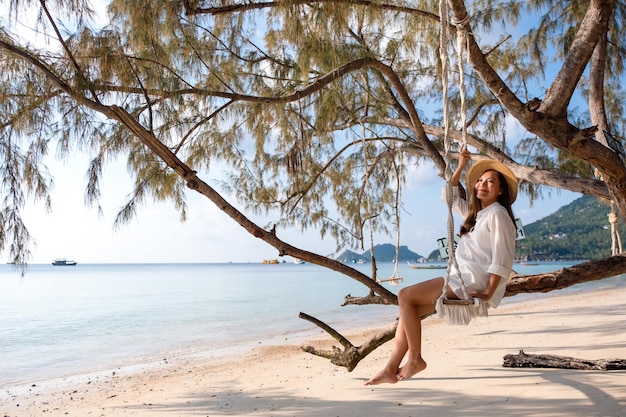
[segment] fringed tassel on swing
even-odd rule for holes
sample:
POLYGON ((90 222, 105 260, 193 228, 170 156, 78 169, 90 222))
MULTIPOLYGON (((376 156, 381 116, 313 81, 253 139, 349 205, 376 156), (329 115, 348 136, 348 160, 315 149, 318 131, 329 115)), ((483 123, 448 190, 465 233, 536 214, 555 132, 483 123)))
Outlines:
POLYGON ((439 318, 445 318, 447 324, 452 325, 466 325, 470 323, 473 318, 480 317, 488 317, 488 305, 477 298, 466 300, 453 300, 447 299, 444 295, 437 300, 436 307, 436 313, 439 318))

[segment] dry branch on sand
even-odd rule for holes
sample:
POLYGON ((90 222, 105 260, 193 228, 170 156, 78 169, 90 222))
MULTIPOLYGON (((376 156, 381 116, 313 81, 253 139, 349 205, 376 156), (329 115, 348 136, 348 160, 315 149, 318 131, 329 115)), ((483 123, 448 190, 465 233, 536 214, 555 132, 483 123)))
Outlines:
POLYGON ((522 368, 553 368, 583 370, 621 370, 626 369, 626 359, 599 359, 595 360, 579 359, 571 357, 543 354, 526 354, 522 349, 518 354, 513 354, 505 355, 503 366, 513 368, 517 367, 522 368))

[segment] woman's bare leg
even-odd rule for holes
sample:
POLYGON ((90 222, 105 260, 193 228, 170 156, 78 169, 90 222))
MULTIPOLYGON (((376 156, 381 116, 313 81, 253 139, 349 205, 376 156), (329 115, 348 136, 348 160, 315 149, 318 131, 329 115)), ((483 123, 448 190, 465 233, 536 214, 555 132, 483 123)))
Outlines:
POLYGON ((397 376, 401 362, 405 355, 408 349, 408 346, 406 336, 402 319, 399 319, 394 338, 394 344, 388 361, 384 368, 379 373, 369 380, 365 382, 365 385, 376 385, 382 383, 395 383, 399 380, 397 376))
POLYGON ((366 382, 365 385, 374 385, 382 383, 394 383, 401 379, 405 379, 424 369, 426 364, 421 357, 421 321, 420 317, 433 312, 435 308, 435 301, 439 298, 443 285, 443 278, 437 278, 407 287, 401 290, 398 296, 398 301, 400 308, 400 317, 395 335, 393 348, 388 361, 384 368, 375 376, 366 382), (407 352, 409 353, 407 364, 402 369, 399 365, 407 352))
POLYGON ((422 356, 422 335, 421 316, 427 314, 434 312, 436 301, 441 295, 443 284, 443 278, 435 278, 403 289, 399 295, 398 301, 400 309, 400 318, 404 321, 405 331, 408 347, 408 354, 406 364, 399 370, 398 377, 399 380, 404 380, 409 378, 426 368, 427 364, 422 356))

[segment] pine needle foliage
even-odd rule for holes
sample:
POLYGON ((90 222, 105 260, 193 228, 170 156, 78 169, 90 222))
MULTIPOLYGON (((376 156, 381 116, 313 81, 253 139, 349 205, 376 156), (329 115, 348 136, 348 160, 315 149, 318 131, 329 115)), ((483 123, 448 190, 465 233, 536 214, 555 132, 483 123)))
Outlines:
MULTIPOLYGON (((432 160, 441 172, 442 98, 439 1, 301 1, 255 2, 183 0, 111 0, 105 25, 92 24, 93 10, 83 0, 63 1, 9 0, 6 4, 10 18, 0 26, 0 140, 2 188, 0 251, 8 248, 11 258, 21 263, 27 258, 30 236, 20 217, 26 199, 43 200, 47 206, 53 181, 43 162, 49 155, 66 158, 79 149, 92 156, 87 171, 86 203, 98 205, 103 166, 122 155, 135 183, 115 222, 118 227, 132 219, 148 201, 172 201, 184 221, 187 211, 185 182, 130 129, 111 116, 113 105, 121 108, 193 171, 209 177, 252 213, 271 214, 275 226, 314 229, 335 239, 338 247, 362 247, 369 230, 384 234, 392 231, 397 191, 405 185, 406 174, 397 171, 401 159, 405 168, 432 160), (45 34, 45 42, 35 45, 21 36, 26 16, 37 16, 31 26, 45 34), (229 167, 229 173, 216 172, 215 167, 229 167)), ((552 66, 568 56, 590 2, 476 0, 465 4, 471 19, 472 33, 486 53, 486 62, 521 102, 543 97, 545 89, 540 88, 552 66)), ((472 65, 463 65, 469 131, 477 148, 553 172, 590 178, 590 165, 530 133, 510 133, 510 112, 472 65)), ((623 39, 624 3, 617 1, 609 30, 605 76, 607 88, 606 113, 616 138, 624 138, 622 75, 625 49, 623 39)), ((460 90, 456 81, 449 84, 450 126, 456 134, 461 129, 460 90)), ((574 117, 574 109, 569 109, 577 127, 584 128, 589 116, 574 117)), ((541 196, 541 185, 525 185, 532 198, 541 196)), ((588 87, 584 75, 575 93, 584 98, 588 87)), ((456 64, 455 45, 445 48, 451 63, 456 64)), ((449 78, 457 81, 459 66, 451 64, 449 78)))

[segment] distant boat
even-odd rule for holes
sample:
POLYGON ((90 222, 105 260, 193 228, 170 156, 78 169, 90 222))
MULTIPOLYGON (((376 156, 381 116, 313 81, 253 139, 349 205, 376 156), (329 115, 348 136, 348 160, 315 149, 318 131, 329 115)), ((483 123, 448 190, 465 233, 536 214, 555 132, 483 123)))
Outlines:
POLYGON ((68 260, 64 258, 58 258, 60 259, 55 259, 52 263, 52 265, 57 266, 73 266, 77 265, 77 262, 72 260, 68 260))
POLYGON ((365 259, 364 259, 361 258, 357 260, 356 263, 359 264, 364 264, 366 263, 365 259))
POLYGON ((263 260, 263 264, 279 264, 279 261, 276 259, 273 259, 269 260, 263 260))
POLYGON ((292 262, 295 264, 303 264, 306 262, 300 259, 296 259, 292 262))
POLYGON ((408 260, 407 263, 410 268, 417 269, 443 269, 447 268, 447 265, 443 265, 423 264, 411 264, 408 260))

